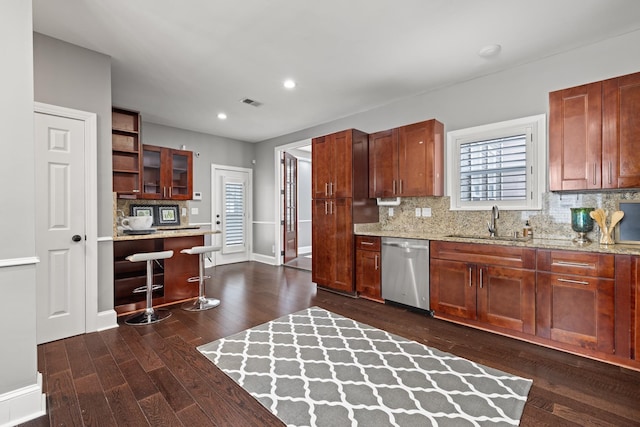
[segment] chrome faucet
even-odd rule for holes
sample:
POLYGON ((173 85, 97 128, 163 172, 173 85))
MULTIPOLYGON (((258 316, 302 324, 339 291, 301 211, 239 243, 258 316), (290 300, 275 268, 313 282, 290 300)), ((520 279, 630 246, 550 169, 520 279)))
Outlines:
POLYGON ((497 205, 492 206, 492 212, 490 220, 487 224, 488 226, 488 230, 490 234, 490 237, 495 237, 497 233, 497 226, 496 221, 499 217, 499 211, 497 205))

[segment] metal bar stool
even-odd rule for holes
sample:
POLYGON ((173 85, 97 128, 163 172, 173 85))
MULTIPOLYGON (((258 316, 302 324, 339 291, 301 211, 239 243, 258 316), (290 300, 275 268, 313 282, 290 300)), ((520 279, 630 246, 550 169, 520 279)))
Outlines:
POLYGON ((188 282, 199 282, 199 294, 197 300, 183 304, 182 309, 189 311, 198 311, 207 310, 216 307, 220 304, 220 300, 213 298, 206 298, 205 293, 205 280, 211 278, 211 276, 204 276, 204 254, 210 252, 218 251, 222 248, 219 246, 197 246, 190 248, 181 250, 181 253, 192 255, 199 255, 199 275, 188 279, 188 282))
POLYGON ((167 310, 155 310, 152 306, 152 292, 163 287, 163 285, 153 285, 153 262, 157 260, 169 258, 173 256, 173 250, 143 253, 137 253, 126 257, 126 261, 137 262, 146 261, 146 285, 135 289, 133 292, 136 293, 146 292, 146 307, 144 312, 134 314, 125 320, 125 323, 129 325, 146 325, 156 323, 171 316, 171 312, 167 310))

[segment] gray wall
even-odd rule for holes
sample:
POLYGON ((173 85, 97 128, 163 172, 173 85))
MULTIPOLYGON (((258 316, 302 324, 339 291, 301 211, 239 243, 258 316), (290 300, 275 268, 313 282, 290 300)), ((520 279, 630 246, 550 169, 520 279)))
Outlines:
MULTIPOLYGON (((640 30, 625 35, 524 65, 505 71, 444 88, 400 101, 396 103, 259 143, 256 152, 256 158, 273 158, 274 147, 354 127, 368 133, 435 118, 443 122, 447 131, 548 112, 548 92, 555 90, 630 73, 640 71, 640 55, 636 54, 640 41, 640 30)), ((255 218, 272 225, 272 232, 264 231, 261 236, 272 241, 254 242, 254 248, 270 248, 275 234, 274 202, 275 198, 273 163, 257 163, 254 175, 254 205, 256 209, 255 218)))
MULTIPOLYGON (((0 140, 0 147, 4 161, 0 171, 0 181, 4 183, 2 191, 3 200, 0 206, 0 262, 0 338, 3 348, 0 352, 0 395, 36 384, 37 372, 36 324, 35 293, 36 289, 35 264, 17 265, 19 259, 35 258, 35 207, 33 109, 33 79, 32 14, 31 1, 17 0, 3 0, 0 15, 0 49, 3 65, 0 69, 0 128, 3 134, 0 140)), ((4 422, 13 415, 0 410, 0 422, 4 422)), ((0 402, 0 409, 7 409, 4 405, 12 402, 0 402)))
MULTIPOLYGON (((109 238, 113 233, 113 212, 111 143, 111 70, 110 57, 105 55, 64 42, 35 32, 33 36, 34 70, 34 88, 36 101, 79 110, 97 113, 98 130, 97 153, 98 185, 96 189, 98 196, 98 237, 109 238)), ((99 240, 98 247, 98 311, 113 309, 113 243, 109 240, 99 240)))
POLYGON ((202 193, 202 201, 190 201, 189 206, 198 208, 199 214, 190 216, 189 223, 211 223, 211 165, 215 164, 238 167, 251 168, 255 153, 255 145, 251 143, 170 127, 144 121, 143 115, 142 134, 142 142, 147 144, 179 149, 184 144, 187 150, 194 152, 193 164, 194 168, 194 190, 202 193))

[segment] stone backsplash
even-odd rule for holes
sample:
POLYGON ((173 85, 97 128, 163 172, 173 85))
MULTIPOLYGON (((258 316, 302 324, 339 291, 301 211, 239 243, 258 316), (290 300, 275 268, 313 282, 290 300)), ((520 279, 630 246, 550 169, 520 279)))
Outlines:
MULTIPOLYGON (((449 197, 417 197, 402 199, 401 205, 393 207, 394 215, 389 217, 389 207, 379 206, 380 219, 378 224, 363 224, 355 226, 357 231, 372 231, 376 230, 387 231, 410 232, 443 235, 451 234, 480 235, 488 234, 487 226, 490 216, 489 210, 477 211, 453 211, 449 209, 450 201, 449 197), (416 217, 416 208, 431 208, 432 217, 416 217)), ((575 237, 576 233, 571 228, 570 207, 590 207, 608 210, 609 214, 617 209, 617 203, 621 200, 640 200, 640 192, 633 192, 583 193, 543 193, 543 210, 521 211, 501 210, 497 222, 498 235, 512 236, 515 231, 522 232, 526 220, 530 221, 535 238, 556 239, 564 240, 575 237)), ((594 241, 599 241, 599 227, 594 224, 594 230, 586 235, 594 241)))
POLYGON ((117 235, 117 222, 119 216, 129 216, 131 211, 130 209, 131 205, 177 205, 180 216, 180 225, 184 226, 189 224, 188 205, 188 201, 160 200, 129 199, 117 198, 116 193, 113 193, 113 204, 114 208, 113 217, 114 221, 113 226, 114 232, 114 236, 117 235), (186 211, 186 216, 181 214, 186 211))

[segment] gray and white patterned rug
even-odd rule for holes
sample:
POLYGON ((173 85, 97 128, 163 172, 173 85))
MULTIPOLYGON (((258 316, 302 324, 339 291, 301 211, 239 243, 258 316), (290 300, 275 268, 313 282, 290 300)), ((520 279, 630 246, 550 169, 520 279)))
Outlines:
POLYGON ((289 426, 499 426, 518 425, 532 381, 474 363, 352 320, 317 307, 313 307, 201 346, 197 349, 246 390, 263 405, 289 426))

